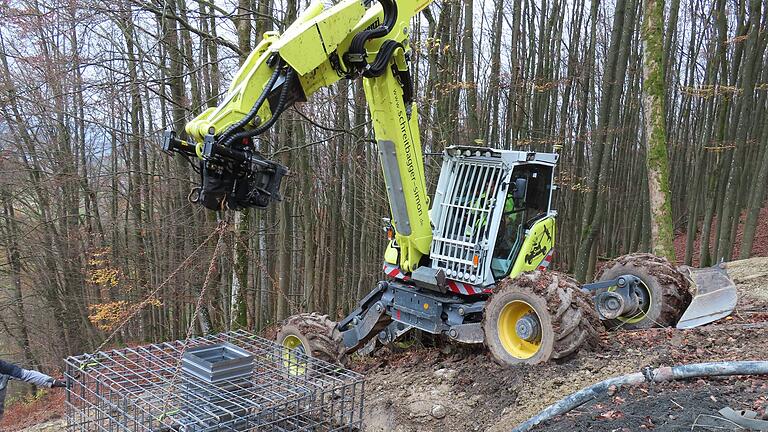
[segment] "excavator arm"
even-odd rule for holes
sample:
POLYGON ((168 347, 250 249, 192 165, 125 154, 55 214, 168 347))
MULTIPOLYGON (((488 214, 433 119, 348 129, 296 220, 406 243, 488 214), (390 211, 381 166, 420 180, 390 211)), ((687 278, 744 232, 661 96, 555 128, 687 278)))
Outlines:
POLYGON ((163 149, 198 161, 201 183, 190 195, 191 200, 214 210, 255 207, 262 208, 279 199, 279 185, 288 168, 266 158, 258 152, 256 142, 274 123, 281 113, 297 102, 305 101, 321 88, 329 86, 342 79, 362 79, 377 141, 391 209, 394 234, 384 258, 408 272, 417 267, 422 256, 428 254, 432 238, 416 107, 413 102, 413 89, 409 67, 410 48, 409 37, 411 18, 428 5, 432 0, 380 0, 375 5, 369 0, 344 0, 327 9, 320 0, 315 0, 284 33, 268 32, 237 72, 221 104, 206 110, 186 125, 186 141, 170 131, 164 134, 163 149))

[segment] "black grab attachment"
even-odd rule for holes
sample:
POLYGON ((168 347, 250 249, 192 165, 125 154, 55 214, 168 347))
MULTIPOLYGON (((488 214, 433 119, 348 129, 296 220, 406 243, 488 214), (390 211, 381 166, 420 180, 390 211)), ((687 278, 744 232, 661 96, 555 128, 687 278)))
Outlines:
POLYGON ((165 131, 162 142, 162 150, 171 153, 177 153, 199 160, 200 186, 193 189, 189 196, 191 202, 198 203, 211 210, 222 210, 226 209, 239 210, 247 208, 266 208, 271 202, 281 200, 279 189, 284 176, 288 174, 288 170, 285 166, 265 158, 255 150, 250 139, 244 139, 235 145, 227 146, 219 144, 213 135, 205 136, 199 155, 195 145, 186 141, 179 139, 173 131, 165 131))

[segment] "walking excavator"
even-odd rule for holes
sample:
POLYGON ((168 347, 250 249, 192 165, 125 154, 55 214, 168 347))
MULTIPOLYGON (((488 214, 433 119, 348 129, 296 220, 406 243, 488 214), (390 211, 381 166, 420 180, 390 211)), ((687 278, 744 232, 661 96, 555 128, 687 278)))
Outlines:
POLYGON ((569 276, 545 270, 552 259, 556 234, 554 200, 557 153, 509 150, 460 144, 446 148, 434 196, 428 197, 410 64, 412 49, 409 39, 412 18, 430 4, 431 0, 344 0, 329 6, 316 0, 281 34, 268 31, 237 72, 222 102, 186 123, 184 140, 171 130, 163 134, 162 149, 198 161, 201 183, 190 194, 190 200, 212 210, 263 208, 280 199, 279 185, 289 169, 266 158, 257 149, 258 140, 292 104, 306 101, 319 90, 340 81, 361 79, 373 126, 391 212, 386 228, 388 243, 382 257, 385 276, 346 318, 336 322, 326 315, 307 313, 288 317, 277 334, 277 341, 289 350, 336 363, 370 343, 388 343, 413 328, 464 343, 484 344, 500 364, 537 363, 568 356, 595 342, 598 326, 633 328, 665 326, 691 327, 729 315, 736 303, 735 287, 721 267, 699 270, 674 268, 667 260, 647 254, 624 255, 603 267, 597 282, 579 287, 569 276))

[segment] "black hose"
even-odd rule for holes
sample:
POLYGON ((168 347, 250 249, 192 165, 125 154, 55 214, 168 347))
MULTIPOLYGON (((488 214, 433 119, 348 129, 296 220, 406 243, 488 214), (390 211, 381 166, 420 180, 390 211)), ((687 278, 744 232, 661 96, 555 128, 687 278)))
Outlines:
POLYGON ((287 100, 289 92, 295 77, 295 72, 293 68, 288 68, 286 75, 285 81, 282 83, 283 87, 281 90, 278 101, 270 119, 262 125, 254 129, 240 132, 231 136, 223 145, 227 147, 234 143, 243 139, 259 135, 268 130, 277 120, 281 113, 285 111, 288 107, 287 100))
POLYGON ((396 23, 398 14, 397 4, 392 0, 379 0, 382 6, 384 14, 384 21, 380 26, 373 29, 362 31, 354 36, 346 55, 348 63, 352 64, 362 71, 367 66, 366 57, 365 43, 370 40, 386 36, 393 28, 396 23))
POLYGON ((386 28, 389 31, 391 31, 396 23, 398 12, 397 3, 392 0, 379 0, 382 5, 384 13, 384 22, 382 26, 386 28))
POLYGON ((363 76, 368 78, 381 76, 385 71, 396 49, 403 48, 402 44, 393 40, 387 40, 382 45, 374 63, 370 65, 370 69, 363 71, 363 76))
POLYGON ((395 24, 398 14, 397 4, 391 0, 380 0, 383 9, 384 17, 384 21, 380 26, 373 29, 363 31, 355 35, 350 45, 350 52, 362 54, 365 52, 364 47, 365 42, 369 40, 383 37, 391 31, 395 24))
POLYGON ((411 77, 410 71, 406 70, 407 71, 397 71, 402 85, 403 91, 403 99, 405 103, 406 107, 410 107, 414 100, 414 92, 412 76, 411 77))
POLYGON ((577 391, 544 409, 540 413, 514 428, 511 432, 523 432, 528 431, 538 424, 551 418, 568 412, 607 391, 611 386, 632 385, 641 384, 645 382, 660 382, 700 377, 739 375, 768 375, 768 361, 735 361, 731 362, 718 362, 702 363, 659 368, 655 369, 647 368, 642 371, 605 380, 577 391))
POLYGON ((226 129, 221 135, 219 139, 223 141, 228 139, 232 134, 240 130, 253 120, 256 115, 271 91, 281 72, 282 60, 279 60, 275 66, 275 70, 258 98, 249 112, 241 119, 226 129))

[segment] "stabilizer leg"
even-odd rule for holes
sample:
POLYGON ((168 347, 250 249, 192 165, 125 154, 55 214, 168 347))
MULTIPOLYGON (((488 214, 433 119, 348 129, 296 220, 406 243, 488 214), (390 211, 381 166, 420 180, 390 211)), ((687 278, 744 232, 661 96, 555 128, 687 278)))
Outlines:
POLYGON ((392 320, 388 314, 385 306, 381 301, 383 295, 387 288, 387 282, 382 281, 360 302, 358 307, 338 324, 338 329, 342 335, 343 350, 345 355, 351 354, 364 346, 368 341, 377 336, 379 332, 386 328, 392 320))

